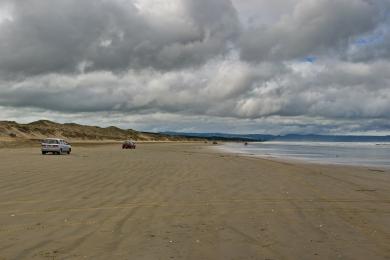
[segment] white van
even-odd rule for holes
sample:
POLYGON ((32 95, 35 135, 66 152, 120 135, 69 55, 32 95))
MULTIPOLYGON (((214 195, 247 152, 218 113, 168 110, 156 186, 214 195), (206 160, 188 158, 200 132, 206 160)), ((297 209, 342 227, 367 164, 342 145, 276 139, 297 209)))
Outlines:
POLYGON ((71 145, 64 140, 63 139, 55 138, 46 138, 48 139, 44 139, 41 144, 41 151, 44 156, 47 153, 60 154, 65 153, 70 154, 71 150, 71 145))

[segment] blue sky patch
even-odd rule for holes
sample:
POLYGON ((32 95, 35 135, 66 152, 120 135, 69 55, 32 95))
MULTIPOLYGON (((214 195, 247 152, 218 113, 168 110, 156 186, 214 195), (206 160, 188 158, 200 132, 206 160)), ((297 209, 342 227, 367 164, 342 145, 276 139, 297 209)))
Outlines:
POLYGON ((306 62, 312 63, 316 62, 318 58, 315 56, 308 56, 304 58, 303 61, 306 62))
POLYGON ((371 35, 366 37, 362 37, 355 40, 354 43, 355 45, 360 46, 365 46, 375 44, 382 41, 384 37, 382 34, 374 34, 376 35, 371 35))

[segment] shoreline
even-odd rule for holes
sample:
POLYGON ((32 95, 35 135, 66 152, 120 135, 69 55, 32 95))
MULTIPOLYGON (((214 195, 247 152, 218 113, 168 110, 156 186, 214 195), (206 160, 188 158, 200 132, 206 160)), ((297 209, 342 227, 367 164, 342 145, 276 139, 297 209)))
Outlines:
POLYGON ((284 158, 275 156, 260 155, 243 153, 238 153, 226 151, 220 151, 221 153, 234 155, 240 157, 246 157, 263 160, 274 162, 291 164, 294 165, 306 165, 315 167, 316 166, 342 167, 353 168, 363 168, 368 170, 372 168, 383 171, 389 171, 390 167, 383 166, 379 166, 360 164, 351 164, 335 163, 315 161, 307 161, 303 159, 288 158, 284 158))
MULTIPOLYGON (((286 156, 279 155, 281 156, 269 154, 258 154, 244 151, 234 150, 233 148, 229 148, 223 147, 224 145, 215 146, 215 150, 224 153, 230 154, 234 154, 240 156, 264 159, 265 160, 269 160, 281 162, 285 162, 295 164, 320 165, 327 166, 325 165, 333 166, 338 167, 336 166, 343 167, 355 167, 372 168, 376 168, 384 170, 390 170, 390 165, 385 165, 370 163, 346 162, 338 162, 327 159, 329 158, 321 159, 315 159, 301 158, 285 155, 286 156)), ((225 143, 228 144, 230 143, 225 143)))

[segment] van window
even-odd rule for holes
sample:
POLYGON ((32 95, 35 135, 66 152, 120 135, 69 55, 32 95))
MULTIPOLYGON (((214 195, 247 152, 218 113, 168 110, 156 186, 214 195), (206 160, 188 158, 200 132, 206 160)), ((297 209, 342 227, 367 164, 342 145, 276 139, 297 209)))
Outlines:
POLYGON ((43 143, 50 144, 58 144, 59 143, 58 140, 49 139, 45 139, 43 142, 43 143))

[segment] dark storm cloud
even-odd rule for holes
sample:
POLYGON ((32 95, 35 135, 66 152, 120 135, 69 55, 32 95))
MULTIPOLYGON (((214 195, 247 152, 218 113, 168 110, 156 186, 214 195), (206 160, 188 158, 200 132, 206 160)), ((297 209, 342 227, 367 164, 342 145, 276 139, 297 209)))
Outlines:
POLYGON ((124 70, 130 67, 136 68, 153 67, 159 69, 166 69, 202 63, 209 58, 224 52, 229 42, 237 34, 238 22, 234 8, 229 1, 222 0, 214 1, 183 1, 183 10, 171 13, 162 14, 157 21, 144 10, 137 8, 134 2, 121 0, 87 0, 83 1, 73 0, 50 1, 44 0, 27 0, 25 1, 9 1, 8 5, 12 7, 12 21, 4 21, 0 28, 0 70, 7 73, 38 74, 53 72, 72 72, 86 70, 124 70))

